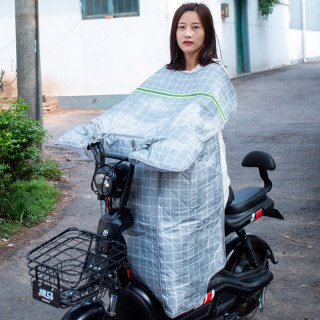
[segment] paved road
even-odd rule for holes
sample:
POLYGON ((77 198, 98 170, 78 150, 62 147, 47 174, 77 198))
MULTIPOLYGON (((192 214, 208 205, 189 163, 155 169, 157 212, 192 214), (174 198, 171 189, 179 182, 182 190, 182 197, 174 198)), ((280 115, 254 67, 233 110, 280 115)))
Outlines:
MULTIPOLYGON (((271 192, 277 207, 285 217, 284 221, 263 218, 254 223, 250 229, 267 240, 273 249, 280 264, 271 267, 274 273, 274 280, 267 292, 265 314, 265 319, 315 320, 320 318, 320 283, 319 236, 320 219, 319 215, 320 199, 320 62, 290 66, 275 70, 234 79, 233 81, 239 96, 239 110, 227 125, 224 132, 227 149, 228 170, 234 189, 253 184, 260 184, 257 170, 241 168, 241 160, 246 153, 252 150, 263 150, 272 154, 277 164, 277 170, 269 174, 274 186, 271 192)), ((65 311, 52 308, 32 300, 30 287, 25 264, 25 255, 28 250, 69 226, 76 226, 94 231, 99 215, 95 196, 90 192, 89 185, 93 165, 83 161, 71 152, 52 148, 54 139, 69 128, 79 123, 85 123, 100 113, 93 111, 61 111, 45 116, 45 125, 53 136, 48 145, 48 152, 60 160, 69 181, 65 183, 65 187, 74 194, 74 199, 64 208, 59 217, 59 212, 48 218, 49 222, 32 230, 34 237, 17 246, 10 251, 0 252, 0 319, 11 320, 23 319, 44 320, 58 319, 65 311)), ((28 231, 25 237, 31 237, 28 231)))

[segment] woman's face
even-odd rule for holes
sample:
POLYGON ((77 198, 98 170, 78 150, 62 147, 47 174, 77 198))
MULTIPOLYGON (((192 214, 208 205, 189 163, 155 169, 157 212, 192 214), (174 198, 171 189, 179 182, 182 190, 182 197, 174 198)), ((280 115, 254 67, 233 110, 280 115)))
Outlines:
POLYGON ((202 48, 205 38, 205 32, 202 25, 200 18, 197 12, 193 11, 186 11, 181 17, 178 23, 176 34, 177 43, 179 47, 183 52, 185 56, 197 56, 200 52, 202 48))

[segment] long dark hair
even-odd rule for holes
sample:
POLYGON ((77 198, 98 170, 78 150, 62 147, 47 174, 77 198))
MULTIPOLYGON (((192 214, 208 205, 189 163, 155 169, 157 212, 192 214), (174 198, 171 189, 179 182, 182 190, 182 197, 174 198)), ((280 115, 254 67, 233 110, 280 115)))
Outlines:
POLYGON ((197 12, 199 16, 205 32, 205 38, 203 47, 199 54, 198 58, 198 62, 201 66, 205 66, 209 64, 214 62, 213 59, 217 59, 216 40, 216 36, 212 16, 210 11, 207 6, 203 4, 193 3, 186 3, 179 7, 175 13, 172 23, 170 37, 170 52, 171 60, 169 64, 167 64, 167 69, 172 70, 185 70, 186 66, 183 52, 179 47, 176 38, 176 34, 178 26, 178 22, 183 14, 188 11, 193 11, 197 12))

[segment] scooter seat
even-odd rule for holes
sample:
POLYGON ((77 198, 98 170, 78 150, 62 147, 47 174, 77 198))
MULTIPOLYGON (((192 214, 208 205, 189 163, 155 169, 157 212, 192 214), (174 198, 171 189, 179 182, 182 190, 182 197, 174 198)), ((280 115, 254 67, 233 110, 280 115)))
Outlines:
POLYGON ((234 199, 231 203, 227 205, 225 211, 226 215, 240 213, 245 211, 253 207, 259 203, 266 199, 266 192, 263 188, 257 187, 247 187, 235 192, 234 195, 234 199))

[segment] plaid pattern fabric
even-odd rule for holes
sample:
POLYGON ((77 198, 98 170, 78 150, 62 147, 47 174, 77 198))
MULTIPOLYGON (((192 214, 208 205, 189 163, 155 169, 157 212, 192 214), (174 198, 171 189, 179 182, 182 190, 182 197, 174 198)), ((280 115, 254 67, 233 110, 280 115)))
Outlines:
POLYGON ((207 285, 211 276, 223 268, 225 261, 224 226, 224 191, 229 187, 223 185, 219 136, 220 132, 237 107, 237 96, 225 71, 220 65, 214 63, 204 67, 198 67, 191 71, 172 71, 162 68, 147 80, 123 101, 87 125, 79 126, 64 134, 57 143, 84 150, 91 141, 103 139, 108 152, 128 156, 136 166, 129 203, 135 218, 134 226, 125 235, 128 246, 128 254, 132 269, 132 274, 146 284, 161 302, 167 315, 173 318, 191 309, 201 302, 206 294, 207 285))

